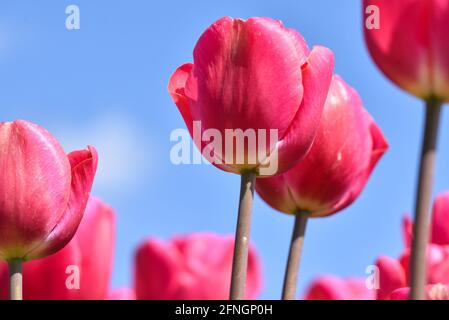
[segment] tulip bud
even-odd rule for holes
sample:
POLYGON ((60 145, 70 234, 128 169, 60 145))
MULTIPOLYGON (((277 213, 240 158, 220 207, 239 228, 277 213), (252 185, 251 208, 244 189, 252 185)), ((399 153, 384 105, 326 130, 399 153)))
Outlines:
MULTIPOLYGON (((234 243, 233 236, 220 236, 208 233, 197 233, 187 236, 177 237, 169 242, 153 239, 147 240, 138 248, 135 263, 135 288, 137 300, 193 300, 197 299, 212 300, 224 300, 229 298, 230 283, 234 243)), ((262 277, 260 263, 254 249, 250 247, 248 263, 248 271, 246 291, 248 300, 256 298, 260 291, 262 277)))
MULTIPOLYGON (((26 280, 24 284, 24 299, 29 300, 102 300, 108 298, 109 284, 112 271, 115 231, 115 214, 113 209, 97 198, 91 197, 87 205, 84 216, 76 233, 70 242, 60 251, 48 257, 24 263, 23 273, 26 280)), ((7 265, 0 263, 0 298, 7 299, 8 278, 7 265)))
POLYGON ((168 89, 182 116, 197 146, 207 160, 222 170, 237 173, 244 171, 253 171, 261 175, 273 175, 287 170, 299 161, 306 153, 314 139, 331 79, 334 64, 332 52, 326 48, 317 46, 310 51, 302 36, 294 30, 285 28, 281 22, 265 18, 252 18, 245 20, 224 17, 215 22, 203 33, 195 47, 193 54, 194 62, 182 65, 174 73, 170 79, 168 89))
POLYGON ((65 246, 71 239, 75 233, 82 218, 92 185, 97 166, 98 159, 96 150, 89 146, 87 150, 76 151, 66 155, 61 146, 51 134, 44 129, 30 122, 20 120, 12 122, 0 122, 0 171, 2 178, 0 182, 0 257, 4 260, 29 260, 41 258, 56 252, 65 246))
MULTIPOLYGON (((368 10, 367 14, 377 14, 379 23, 376 28, 364 27, 365 40, 370 53, 375 62, 385 75, 397 85, 412 94, 423 99, 436 99, 449 102, 449 7, 447 1, 433 0, 403 0, 399 1, 385 0, 363 0, 363 11, 373 7, 379 8, 373 12, 368 10)), ((372 17, 366 15, 366 19, 372 17)))
POLYGON ((326 102, 317 135, 312 147, 306 157, 293 168, 279 176, 257 179, 256 188, 259 195, 272 207, 284 213, 308 212, 313 216, 324 216, 337 212, 350 204, 357 198, 367 181, 375 165, 387 149, 388 145, 380 129, 365 109, 356 91, 350 87, 339 77, 334 76, 326 102))

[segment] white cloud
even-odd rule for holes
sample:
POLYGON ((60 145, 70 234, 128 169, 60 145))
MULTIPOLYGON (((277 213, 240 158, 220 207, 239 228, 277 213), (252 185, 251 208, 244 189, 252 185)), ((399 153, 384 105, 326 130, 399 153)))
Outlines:
POLYGON ((89 122, 84 122, 75 126, 69 124, 54 132, 55 135, 63 145, 66 152, 80 149, 84 149, 87 145, 92 145, 98 150, 99 156, 99 165, 95 181, 95 186, 101 189, 106 189, 110 191, 123 191, 123 188, 128 188, 138 184, 140 180, 148 176, 150 168, 151 162, 148 151, 150 149, 148 141, 148 134, 145 132, 141 132, 135 122, 128 117, 120 114, 114 114, 100 117, 89 122))

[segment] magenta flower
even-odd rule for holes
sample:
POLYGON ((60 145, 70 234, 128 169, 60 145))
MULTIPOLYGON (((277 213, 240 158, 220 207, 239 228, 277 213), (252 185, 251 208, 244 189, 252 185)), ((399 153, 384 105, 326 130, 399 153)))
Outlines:
POLYGON ((54 253, 63 248, 71 239, 75 233, 82 218, 89 196, 97 166, 98 158, 96 150, 89 146, 87 150, 76 151, 66 155, 61 146, 51 134, 44 129, 30 122, 20 120, 12 122, 0 122, 0 173, 2 177, 0 181, 0 258, 4 260, 29 260, 41 258, 54 253))
MULTIPOLYGON (((277 153, 278 163, 276 173, 282 172, 293 166, 305 155, 314 139, 331 79, 334 64, 332 52, 326 48, 317 46, 310 50, 302 36, 295 30, 285 28, 281 22, 266 18, 251 18, 246 21, 229 17, 223 17, 207 28, 198 41, 193 52, 194 63, 188 63, 179 67, 170 78, 169 91, 192 135, 195 121, 201 121, 200 136, 208 129, 217 130, 225 138, 227 129, 256 130, 265 129, 268 137, 270 129, 277 130, 278 140, 266 154, 260 155, 262 139, 252 146, 246 145, 244 151, 245 157, 249 154, 257 155, 257 160, 251 163, 248 158, 239 164, 236 158, 236 149, 215 148, 212 156, 204 155, 219 168, 229 172, 240 173, 245 170, 258 171, 265 159, 277 153)), ((206 144, 193 138, 202 152, 206 144)))
MULTIPOLYGON (((197 233, 192 235, 177 237, 168 242, 152 239, 146 241, 137 249, 135 264, 135 290, 137 299, 152 300, 190 300, 195 299, 218 300, 224 300, 229 298, 230 282, 234 243, 233 236, 221 236, 209 233, 197 233)), ((246 285, 246 299, 255 299, 260 292, 262 279, 260 262, 253 247, 250 247, 248 266, 248 275, 246 285)))

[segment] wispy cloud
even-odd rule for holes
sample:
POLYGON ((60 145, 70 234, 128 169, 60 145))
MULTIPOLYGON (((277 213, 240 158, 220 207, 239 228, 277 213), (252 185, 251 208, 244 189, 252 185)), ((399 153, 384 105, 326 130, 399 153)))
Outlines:
POLYGON ((141 132, 135 121, 125 115, 119 114, 109 114, 75 126, 71 125, 67 125, 54 132, 63 145, 66 151, 70 151, 79 149, 83 149, 88 145, 92 145, 99 151, 99 165, 95 182, 96 187, 109 191, 123 191, 124 188, 129 188, 138 185, 140 181, 150 174, 151 161, 149 153, 150 145, 147 134, 141 132))

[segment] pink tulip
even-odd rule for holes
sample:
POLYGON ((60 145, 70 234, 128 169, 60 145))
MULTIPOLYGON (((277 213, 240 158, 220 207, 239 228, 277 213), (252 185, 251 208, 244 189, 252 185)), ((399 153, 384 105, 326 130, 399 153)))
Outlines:
POLYGON ((367 46, 375 62, 388 78, 405 90, 423 99, 436 98, 445 101, 449 101, 449 6, 446 0, 403 0, 399 1, 383 0, 363 0, 363 8, 364 12, 368 6, 375 6, 379 9, 372 11, 372 7, 368 8, 369 14, 365 18, 369 20, 378 18, 379 26, 364 27, 367 46))
MULTIPOLYGON (((108 292, 111 273, 115 233, 115 215, 113 209, 98 199, 91 197, 86 208, 86 212, 74 237, 62 250, 46 258, 28 262, 24 264, 24 299, 31 300, 56 299, 60 300, 77 299, 106 299, 108 292)), ((1 264, 0 269, 0 295, 1 299, 7 299, 8 283, 8 274, 6 264, 1 264)))
POLYGON ((333 276, 322 276, 315 280, 308 289, 305 295, 305 300, 374 300, 376 291, 367 289, 364 279, 353 278, 345 279, 333 276))
POLYGON ((332 81, 315 141, 306 157, 292 169, 281 175, 267 178, 258 178, 256 185, 256 189, 259 195, 272 207, 284 213, 296 213, 300 211, 307 211, 313 216, 324 216, 337 212, 350 204, 358 197, 376 164, 389 147, 380 129, 369 114, 363 107, 362 103, 356 91, 350 87, 339 77, 335 76, 332 81))
MULTIPOLYGON (((209 233, 197 233, 192 235, 177 237, 168 242, 152 239, 145 241, 137 250, 135 265, 135 288, 137 300, 164 300, 168 299, 179 300, 203 299, 210 300, 220 300, 229 298, 230 282, 234 243, 233 236, 221 236, 209 233)), ((254 249, 250 246, 248 265, 247 288, 246 286, 247 299, 255 299, 260 292, 261 282, 261 269, 259 260, 254 249)))
POLYGON ((380 256, 377 261, 376 264, 379 269, 379 288, 377 291, 377 300, 389 300, 392 292, 398 288, 406 287, 407 283, 406 276, 406 272, 400 262, 392 258, 385 256, 380 256))
MULTIPOLYGON (((426 299, 429 300, 449 300, 449 285, 439 284, 436 284, 432 285, 428 285, 426 289, 426 299)), ((403 288, 395 290, 391 295, 391 300, 407 300, 409 296, 410 290, 409 286, 405 288, 403 288)))
POLYGON ((0 182, 0 258, 4 260, 29 260, 41 258, 56 252, 65 246, 71 239, 75 233, 82 218, 92 185, 98 159, 96 149, 88 146, 88 150, 76 151, 66 155, 61 146, 51 134, 44 129, 30 122, 19 120, 12 122, 0 122, 0 174, 2 178, 0 182))
POLYGON ((120 289, 115 289, 109 292, 107 300, 136 300, 135 293, 133 289, 127 288, 118 288, 120 289))
MULTIPOLYGON (((204 155, 216 166, 226 171, 240 173, 245 170, 253 170, 258 172, 266 157, 272 158, 277 150, 277 173, 283 172, 293 166, 305 155, 314 139, 331 79, 333 68, 333 54, 329 49, 318 46, 310 50, 302 36, 294 30, 285 28, 281 22, 265 18, 252 18, 245 20, 223 17, 207 28, 196 44, 193 54, 194 63, 188 63, 179 67, 170 78, 168 90, 182 115, 191 134, 195 131, 194 122, 201 121, 200 138, 209 129, 217 130, 224 142, 226 130, 266 130, 267 139, 272 128, 277 131, 278 139, 264 155, 261 145, 264 140, 259 138, 256 145, 244 147, 245 160, 240 163, 236 159, 236 150, 219 147, 204 155), (257 157, 257 161, 249 161, 249 154, 257 157)), ((193 137, 198 147, 202 152, 208 141, 199 141, 193 137)))

